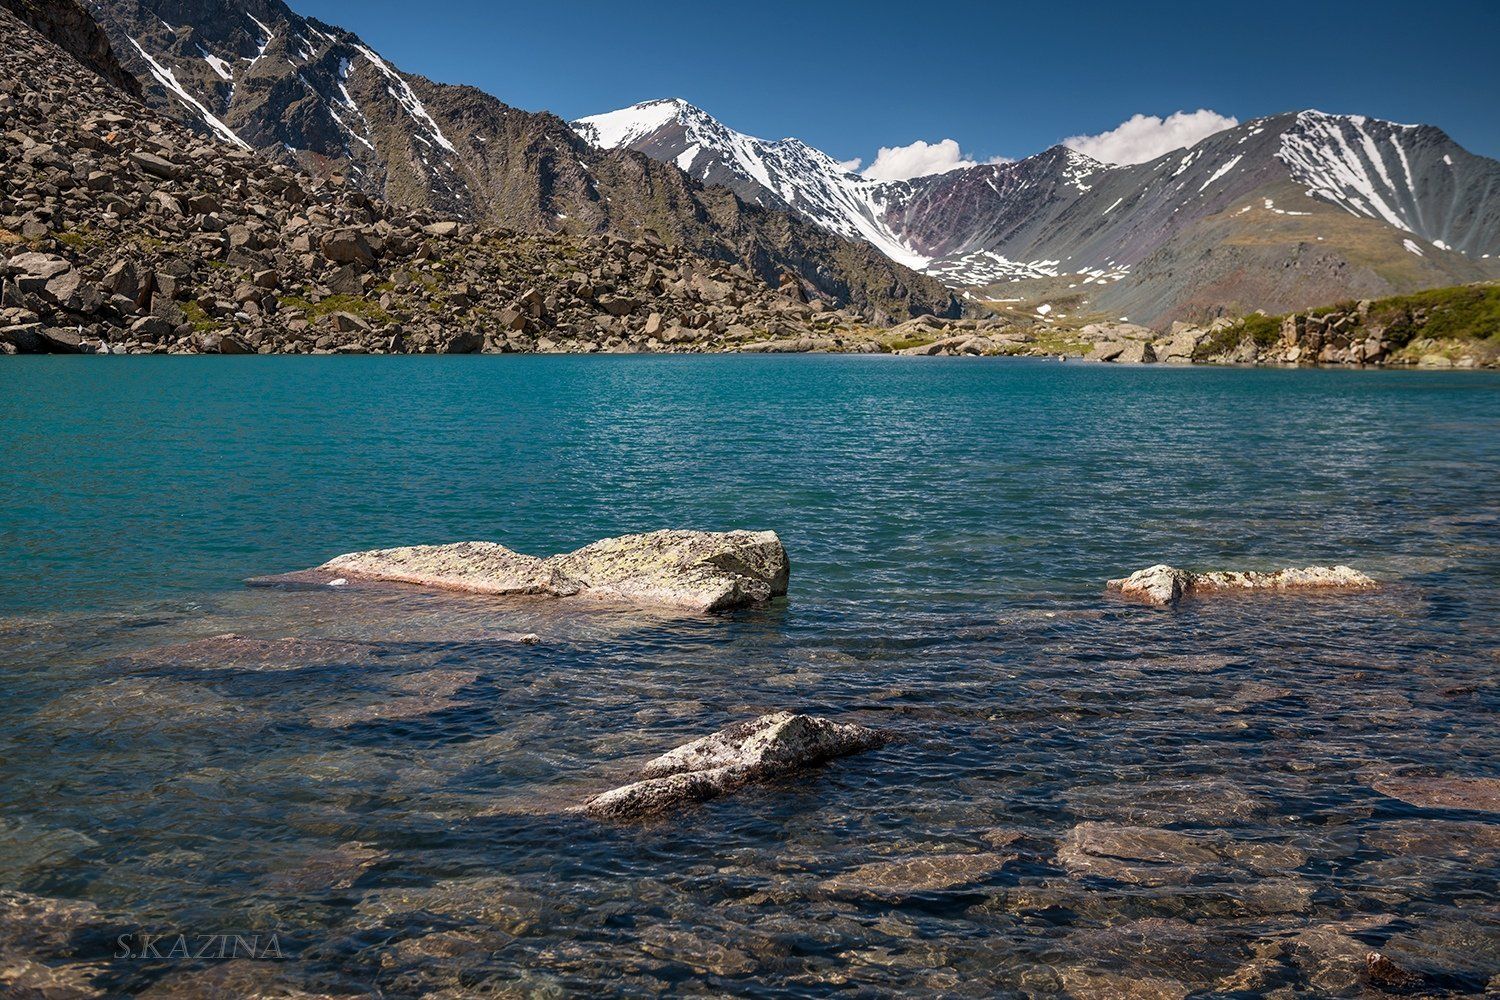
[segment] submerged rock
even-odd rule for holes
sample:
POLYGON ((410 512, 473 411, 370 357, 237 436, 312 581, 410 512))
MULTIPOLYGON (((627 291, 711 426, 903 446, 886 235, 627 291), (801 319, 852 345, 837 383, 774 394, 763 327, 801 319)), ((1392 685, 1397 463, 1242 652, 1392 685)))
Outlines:
POLYGON ((601 540, 576 551, 544 559, 516 552, 491 541, 394 548, 345 554, 309 571, 249 580, 251 585, 328 584, 341 578, 396 582, 478 594, 579 597, 705 612, 739 607, 786 594, 790 565, 779 537, 772 531, 709 532, 666 530, 601 540))
POLYGON ((391 697, 381 696, 369 703, 336 706, 315 711, 309 717, 310 724, 322 728, 343 728, 364 723, 408 720, 433 715, 461 705, 463 701, 453 696, 479 678, 479 672, 471 669, 438 668, 395 679, 390 686, 397 696, 391 697))
POLYGON ((853 724, 781 711, 729 727, 675 749, 647 763, 641 771, 645 779, 597 795, 582 806, 582 811, 597 818, 619 819, 659 813, 687 803, 705 800, 730 792, 746 784, 787 774, 834 758, 861 752, 889 742, 889 734, 853 724))
POLYGON ((1231 590, 1363 589, 1378 586, 1377 581, 1363 573, 1345 565, 1282 569, 1269 573, 1222 571, 1195 574, 1163 563, 1136 572, 1125 578, 1108 581, 1107 587, 1126 596, 1139 598, 1160 606, 1175 606, 1183 597, 1194 594, 1231 590))
POLYGON ((1500 812, 1500 778, 1424 776, 1404 777, 1391 776, 1374 781, 1371 786, 1382 794, 1423 808, 1450 809, 1491 812, 1500 812))
POLYGON ((824 889, 841 894, 900 896, 916 893, 948 891, 992 879, 1007 864, 1017 859, 1018 854, 987 852, 921 855, 867 864, 828 879, 821 884, 824 889))
POLYGON ((1304 865, 1308 856, 1297 848, 1260 842, 1236 840, 1219 835, 1183 833, 1161 829, 1084 821, 1072 829, 1057 852, 1058 863, 1075 877, 1094 876, 1126 883, 1153 886, 1185 884, 1210 874, 1231 879, 1236 871, 1246 870, 1259 876, 1282 875, 1304 865))

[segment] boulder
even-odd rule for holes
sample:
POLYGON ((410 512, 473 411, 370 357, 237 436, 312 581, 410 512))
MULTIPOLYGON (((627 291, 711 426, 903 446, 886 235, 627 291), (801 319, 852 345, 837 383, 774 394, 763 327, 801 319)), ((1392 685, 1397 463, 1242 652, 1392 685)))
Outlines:
POLYGON ((336 577, 406 583, 477 594, 584 597, 644 606, 707 612, 744 606, 786 594, 790 566, 780 539, 771 531, 708 532, 665 530, 602 540, 576 551, 544 559, 515 552, 492 541, 406 547, 345 554, 309 571, 248 581, 254 585, 325 583, 336 577))
POLYGON ((1225 571, 1193 573, 1162 564, 1135 572, 1126 578, 1107 581, 1107 587, 1126 596, 1139 598, 1160 606, 1175 606, 1184 595, 1233 590, 1258 590, 1363 589, 1378 586, 1377 581, 1363 573, 1345 565, 1282 569, 1270 573, 1225 571))
POLYGON ((1155 363, 1156 357, 1152 345, 1143 341, 1131 340, 1126 343, 1123 351, 1114 358, 1115 363, 1128 363, 1132 364, 1155 363))
POLYGON ((136 166, 149 175, 162 179, 168 180, 175 179, 180 172, 177 166, 164 158, 145 151, 135 151, 130 154, 129 158, 136 166))
POLYGON ((323 236, 319 245, 325 257, 336 263, 345 264, 357 264, 363 267, 370 267, 374 262, 374 254, 367 240, 358 230, 350 229, 332 230, 323 236))
POLYGON ((1136 572, 1124 579, 1108 581, 1107 588, 1119 591, 1126 596, 1139 597, 1160 606, 1173 606, 1192 589, 1192 573, 1163 564, 1159 564, 1136 572))
POLYGON ((729 727, 674 749, 647 763, 642 769, 642 780, 599 794, 580 807, 583 813, 602 819, 622 819, 661 813, 689 803, 706 800, 735 790, 747 784, 783 776, 826 761, 877 747, 891 739, 887 733, 854 724, 780 711, 729 727))
POLYGON ((1119 358, 1126 348, 1126 343, 1118 341, 1111 341, 1097 344, 1089 353, 1085 355, 1084 360, 1102 362, 1112 362, 1119 358))

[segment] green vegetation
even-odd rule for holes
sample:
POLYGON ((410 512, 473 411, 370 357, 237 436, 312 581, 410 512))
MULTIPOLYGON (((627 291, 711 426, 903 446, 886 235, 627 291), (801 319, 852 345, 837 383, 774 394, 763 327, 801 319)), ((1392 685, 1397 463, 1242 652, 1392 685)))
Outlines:
POLYGON ((345 294, 337 294, 322 299, 315 303, 301 297, 287 296, 279 299, 279 306, 284 309, 293 309, 301 311, 310 319, 319 319, 337 312, 344 312, 361 318, 373 324, 385 324, 391 322, 392 317, 375 302, 361 297, 345 294))
POLYGON ((83 229, 60 232, 56 234, 56 239, 78 252, 90 252, 104 245, 105 241, 100 235, 90 230, 83 229))
POLYGON ((1500 340, 1500 285, 1469 285, 1437 289, 1380 300, 1372 303, 1366 323, 1386 326, 1386 336, 1398 343, 1405 343, 1416 337, 1443 339, 1500 340))
POLYGON ((1213 331, 1198 345, 1193 355, 1195 360, 1203 360, 1224 355, 1232 351, 1247 337, 1255 342, 1262 349, 1272 346, 1279 340, 1282 317, 1256 313, 1241 318, 1233 323, 1213 331))
POLYGON ((196 301, 187 301, 181 305, 182 310, 188 321, 197 332, 205 332, 215 329, 218 325, 196 301))
MULTIPOLYGON (((1354 317, 1357 327, 1376 332, 1398 349, 1419 338, 1449 341, 1489 341, 1500 347, 1500 285, 1467 285, 1435 289, 1372 301, 1362 316, 1357 302, 1350 301, 1309 310, 1306 314, 1317 317, 1341 314, 1354 317)), ((1199 346, 1194 356, 1199 360, 1222 356, 1248 337, 1263 349, 1279 341, 1283 316, 1268 316, 1258 313, 1244 317, 1210 334, 1199 346)))
POLYGON ((1093 345, 1070 335, 1069 331, 1044 329, 1034 330, 1035 340, 1022 348, 1053 355, 1084 356, 1092 349, 1093 345))

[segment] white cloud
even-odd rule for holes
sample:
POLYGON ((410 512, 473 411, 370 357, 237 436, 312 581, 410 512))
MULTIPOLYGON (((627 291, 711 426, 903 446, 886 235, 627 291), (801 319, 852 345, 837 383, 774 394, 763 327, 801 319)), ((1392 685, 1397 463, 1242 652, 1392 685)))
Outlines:
POLYGON ((1090 136, 1073 136, 1062 140, 1062 144, 1103 162, 1114 164, 1132 164, 1146 162, 1171 151, 1192 145, 1214 133, 1236 126, 1239 120, 1205 109, 1192 112, 1177 112, 1166 118, 1137 114, 1113 130, 1090 136))
MULTIPOLYGON (((934 143, 918 140, 907 146, 880 148, 875 159, 862 175, 868 179, 883 181, 904 180, 976 166, 978 162, 965 156, 955 140, 944 139, 934 143)), ((984 162, 991 163, 1011 162, 1007 159, 997 157, 984 162)))
POLYGON ((840 169, 848 173, 854 173, 858 171, 862 163, 862 159, 858 157, 844 161, 840 161, 836 164, 840 169))

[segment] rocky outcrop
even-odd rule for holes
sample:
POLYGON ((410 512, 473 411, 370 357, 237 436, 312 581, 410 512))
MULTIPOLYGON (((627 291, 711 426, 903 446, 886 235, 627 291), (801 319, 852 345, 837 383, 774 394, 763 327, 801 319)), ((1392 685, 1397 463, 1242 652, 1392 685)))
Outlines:
POLYGON ((737 608, 786 594, 790 564, 779 537, 772 531, 708 532, 666 530, 601 540, 570 553, 544 558, 522 554, 493 542, 468 542, 367 551, 341 555, 312 570, 251 580, 253 585, 328 584, 350 579, 404 583, 477 594, 576 597, 654 607, 706 612, 737 608))
POLYGON ((1233 322, 1222 320, 1202 333, 1192 357, 1198 361, 1302 365, 1406 366, 1434 368, 1500 367, 1500 346, 1494 337, 1500 330, 1495 318, 1500 304, 1500 287, 1492 283, 1443 288, 1378 300, 1369 299, 1277 317, 1255 314, 1233 322))
POLYGON ((1192 573, 1163 563, 1136 572, 1125 578, 1108 581, 1107 587, 1124 595, 1161 606, 1174 606, 1185 596, 1222 591, 1285 591, 1327 589, 1363 589, 1378 586, 1374 579, 1348 566, 1291 568, 1270 572, 1225 572, 1192 573))
POLYGON ((679 747, 648 762, 641 770, 642 780, 596 795, 581 807, 582 812, 599 819, 628 819, 670 811, 682 806, 726 794, 751 783, 781 777, 827 761, 877 747, 889 741, 889 734, 859 725, 781 711, 732 726, 679 747))

